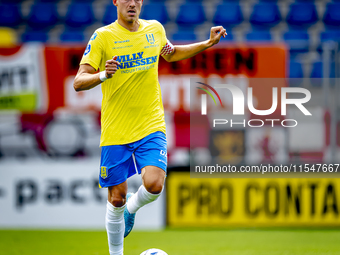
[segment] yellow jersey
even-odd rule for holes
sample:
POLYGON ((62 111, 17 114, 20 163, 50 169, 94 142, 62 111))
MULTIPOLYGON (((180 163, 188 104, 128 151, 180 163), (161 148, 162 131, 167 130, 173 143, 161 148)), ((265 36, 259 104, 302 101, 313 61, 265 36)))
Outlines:
POLYGON ((138 31, 134 32, 129 31, 120 25, 117 21, 109 25, 97 29, 90 39, 80 64, 88 64, 97 70, 105 71, 105 65, 106 61, 118 56, 117 60, 120 64, 116 72, 111 79, 104 81, 101 86, 103 96, 101 110, 101 137, 100 146, 117 145, 125 144, 137 141, 156 131, 166 132, 160 86, 158 80, 158 64, 161 51, 167 44, 167 40, 164 28, 158 21, 152 20, 145 20, 139 19, 140 25, 138 31))

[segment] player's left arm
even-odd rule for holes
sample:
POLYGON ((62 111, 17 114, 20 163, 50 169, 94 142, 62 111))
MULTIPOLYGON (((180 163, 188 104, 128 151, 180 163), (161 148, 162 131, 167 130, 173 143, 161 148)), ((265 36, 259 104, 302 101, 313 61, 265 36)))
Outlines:
POLYGON ((210 33, 210 38, 207 40, 202 42, 186 45, 178 45, 174 46, 170 45, 166 45, 161 52, 162 57, 168 62, 173 62, 183 60, 192 57, 201 52, 211 47, 219 42, 222 36, 225 37, 227 34, 225 29, 221 26, 216 26, 218 27, 212 27, 210 33))

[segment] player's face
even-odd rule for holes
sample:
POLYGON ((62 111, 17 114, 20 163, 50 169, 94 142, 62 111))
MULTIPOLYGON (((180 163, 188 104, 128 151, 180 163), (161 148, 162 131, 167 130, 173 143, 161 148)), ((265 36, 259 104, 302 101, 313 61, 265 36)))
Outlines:
POLYGON ((137 20, 138 20, 142 5, 143 1, 144 0, 117 0, 112 2, 117 6, 118 14, 121 18, 122 18, 127 22, 133 22, 137 20))

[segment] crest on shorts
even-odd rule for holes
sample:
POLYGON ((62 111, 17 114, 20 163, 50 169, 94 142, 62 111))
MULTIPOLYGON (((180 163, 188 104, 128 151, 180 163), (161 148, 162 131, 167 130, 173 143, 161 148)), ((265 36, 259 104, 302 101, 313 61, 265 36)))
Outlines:
POLYGON ((107 176, 107 167, 103 166, 101 166, 101 169, 100 174, 101 178, 105 179, 107 176))
POLYGON ((151 44, 154 44, 155 42, 154 36, 151 32, 151 34, 146 34, 147 41, 151 44))

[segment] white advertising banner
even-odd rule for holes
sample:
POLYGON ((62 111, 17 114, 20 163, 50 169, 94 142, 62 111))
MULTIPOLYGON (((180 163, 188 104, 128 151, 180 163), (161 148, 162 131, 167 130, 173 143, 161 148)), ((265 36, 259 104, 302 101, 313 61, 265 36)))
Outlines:
MULTIPOLYGON (((105 228, 104 222, 107 197, 107 189, 99 189, 98 184, 99 164, 99 160, 65 160, 61 161, 57 160, 36 160, 18 161, 10 160, 0 161, 0 228, 45 228, 86 229, 90 228, 101 229, 105 228)), ((165 226, 165 194, 162 194, 158 200, 140 209, 136 215, 135 229, 159 229, 165 226)), ((136 192, 141 183, 140 175, 136 175, 128 180, 129 192, 136 192)))
POLYGON ((0 110, 19 110, 24 111, 45 110, 47 105, 47 99, 44 54, 44 44, 33 43, 31 44, 23 45, 19 50, 19 51, 7 56, 0 56, 0 110))

